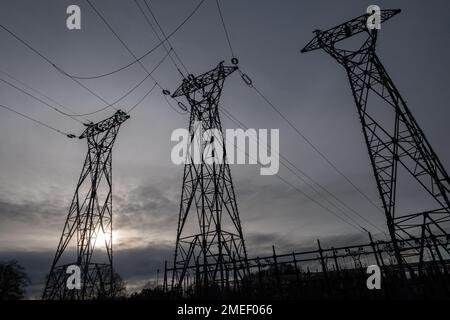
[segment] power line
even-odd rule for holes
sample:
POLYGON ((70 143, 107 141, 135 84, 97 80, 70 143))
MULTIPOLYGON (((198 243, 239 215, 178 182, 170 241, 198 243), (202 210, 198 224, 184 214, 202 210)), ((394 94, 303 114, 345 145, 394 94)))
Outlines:
MULTIPOLYGON (((251 88, 272 108, 292 129, 323 159, 340 175, 359 193, 373 206, 380 212, 382 212, 379 206, 372 201, 361 189, 352 182, 350 178, 345 175, 332 161, 313 144, 311 140, 306 137, 277 107, 258 89, 255 86, 252 81, 250 83, 243 81, 251 88)), ((247 75, 240 70, 239 71, 244 79, 247 75)))
MULTIPOLYGON (((169 39, 195 14, 204 2, 206 0, 201 0, 187 17, 171 32, 164 39, 143 55, 139 57, 134 56, 135 60, 121 67, 109 72, 103 74, 92 76, 79 76, 70 74, 53 64, 56 69, 65 75, 71 78, 76 79, 95 79, 103 77, 108 76, 121 71, 128 68, 136 63, 140 63, 142 59, 143 59, 160 47, 163 43, 169 39)), ((90 6, 95 10, 93 11, 99 12, 95 8, 89 0, 86 0, 90 6)), ((108 25, 107 21, 103 18, 101 19, 108 25)), ((100 16, 102 16, 98 13, 96 13, 100 16)), ((119 36, 116 34, 117 38, 119 36)))
MULTIPOLYGON (((142 14, 144 16, 145 20, 150 27, 154 34, 155 34, 159 41, 163 41, 161 37, 144 11, 138 0, 134 0, 135 3, 138 8, 142 14)), ((186 78, 184 74, 180 69, 177 63, 174 58, 170 54, 170 58, 175 67, 182 78, 186 78)), ((148 4, 145 1, 145 4, 147 7, 149 11, 154 18, 158 26, 164 37, 166 37, 166 36, 164 32, 155 17, 148 4)), ((163 43, 163 48, 167 51, 172 50, 174 53, 176 57, 178 57, 169 40, 166 42, 169 44, 169 48, 167 47, 165 43, 163 43)), ((185 69, 186 70, 187 70, 184 65, 180 60, 181 63, 185 69)), ((189 73, 188 70, 187 73, 189 73)))
MULTIPOLYGON (((147 1, 148 0, 144 0, 144 2, 148 10, 152 16, 156 23, 159 28, 159 29, 164 37, 167 38, 166 34, 157 19, 156 16, 150 7, 150 6, 147 1)), ((188 69, 184 63, 181 59, 177 52, 173 47, 171 43, 168 38, 167 42, 173 50, 175 56, 181 64, 185 70, 188 75, 190 73, 188 69)))
MULTIPOLYGON (((288 119, 261 91, 257 89, 247 75, 245 74, 239 68, 239 71, 245 83, 250 87, 255 90, 260 97, 278 114, 282 117, 295 132, 311 147, 339 174, 359 193, 373 206, 380 212, 382 213, 382 211, 378 205, 373 202, 370 198, 345 175, 342 171, 338 169, 336 165, 330 160, 294 125, 288 119)), ((233 49, 229 35, 220 6, 219 0, 216 0, 217 7, 225 34, 226 38, 228 44, 233 58, 235 57, 233 49)))
POLYGON ((80 120, 64 112, 52 105, 41 99, 30 93, 19 87, 4 79, 0 77, 0 81, 8 85, 25 94, 43 104, 51 109, 80 123, 83 124, 80 120))
MULTIPOLYGON (((75 119, 75 117, 82 117, 95 114, 104 110, 108 108, 112 108, 117 111, 118 110, 114 105, 122 100, 137 88, 143 81, 139 83, 114 102, 112 103, 109 102, 82 83, 77 79, 67 75, 67 76, 81 87, 103 102, 106 106, 98 109, 92 112, 82 114, 76 113, 70 114, 60 111, 62 110, 57 111, 62 114, 72 118, 80 123, 79 119, 75 119)), ((57 68, 55 64, 51 60, 13 32, 11 30, 0 24, 0 27, 6 31, 21 43, 43 59, 52 66, 57 68)), ((146 70, 149 77, 160 65, 161 65, 167 56, 167 54, 150 72, 146 70)), ((55 108, 53 105, 49 107, 55 108)), ((147 76, 144 80, 148 78, 147 76)), ((153 81, 155 79, 152 77, 153 81)))
POLYGON ((34 48, 28 43, 18 36, 13 32, 9 29, 4 26, 5 25, 0 24, 0 27, 8 33, 17 40, 27 47, 36 54, 38 55, 47 62, 51 65, 56 68, 56 66, 53 62, 40 52, 34 48))
MULTIPOLYGON (((342 221, 351 226, 359 231, 367 232, 367 230, 359 224, 356 222, 350 217, 348 217, 349 219, 353 221, 354 222, 350 222, 342 217, 337 213, 317 200, 312 197, 282 177, 278 174, 274 175, 278 178, 284 183, 292 188, 300 194, 302 195, 322 208, 328 212, 332 214, 342 221)), ((236 146, 239 150, 244 151, 246 155, 250 158, 251 157, 247 151, 245 150, 240 149, 239 146, 236 146)), ((259 165, 263 165, 259 162, 259 160, 252 157, 254 161, 256 161, 259 165)), ((224 113, 230 120, 234 122, 234 120, 225 113, 224 113)))
MULTIPOLYGON (((138 0, 134 0, 135 3, 138 8, 144 17, 145 20, 150 27, 153 32, 161 43, 162 39, 159 34, 156 30, 155 28, 139 3, 138 0)), ((173 57, 170 54, 170 58, 172 62, 175 66, 182 78, 184 78, 184 75, 182 71, 181 71, 173 57)), ((168 48, 164 42, 162 45, 164 49, 167 53, 171 48, 168 48)), ((169 47, 171 46, 169 42, 168 41, 169 47)))
MULTIPOLYGON (((75 114, 72 116, 85 116, 94 114, 102 111, 110 107, 112 107, 125 98, 139 87, 150 77, 151 77, 152 73, 156 71, 159 67, 165 60, 169 54, 170 53, 166 53, 163 57, 153 69, 140 81, 123 95, 120 97, 115 101, 95 111, 87 113, 81 114, 75 114)), ((152 89, 150 91, 154 89, 152 87, 152 89)))
POLYGON ((115 106, 110 103, 105 99, 91 89, 89 88, 78 80, 76 79, 72 79, 77 83, 83 88, 89 92, 94 96, 103 102, 106 106, 103 110, 108 108, 112 108, 116 111, 118 111, 118 110, 115 106))
POLYGON ((12 108, 8 106, 0 104, 0 108, 1 107, 22 117, 29 120, 34 122, 40 125, 58 133, 68 137, 72 138, 76 137, 72 134, 69 134, 64 132, 49 125, 39 120, 33 118, 15 110, 12 108))
MULTIPOLYGON (((119 41, 122 45, 129 53, 132 57, 136 59, 136 60, 144 71, 147 72, 152 79, 156 84, 158 87, 164 91, 164 89, 159 83, 151 74, 144 65, 136 56, 126 43, 122 40, 118 34, 111 25, 106 19, 93 4, 90 0, 86 0, 87 2, 108 28, 119 41)), ((179 112, 174 108, 172 106, 168 101, 166 97, 165 98, 166 101, 172 109, 178 113, 182 114, 184 114, 179 112)))
POLYGON ((220 0, 215 0, 218 10, 222 24, 226 38, 230 51, 233 59, 235 57, 229 34, 224 19, 219 1, 220 0))
MULTIPOLYGON (((74 113, 76 112, 72 109, 68 107, 63 105, 59 102, 40 91, 32 87, 26 83, 18 79, 9 73, 3 70, 0 70, 0 72, 7 76, 28 89, 36 93, 50 101, 56 104, 62 108, 70 112, 74 113)), ((90 122, 90 120, 86 118, 83 118, 88 122, 90 122)), ((77 114, 73 114, 73 116, 80 116, 77 114)))
POLYGON ((332 214, 342 221, 353 227, 359 231, 366 232, 368 231, 365 228, 358 224, 356 225, 348 221, 335 212, 331 210, 327 207, 323 205, 319 202, 305 193, 300 189, 295 186, 279 175, 275 175, 282 181, 289 186, 309 199, 309 200, 314 202, 324 209, 332 214))
MULTIPOLYGON (((33 47, 27 42, 21 38, 16 34, 4 26, 4 25, 0 24, 0 27, 11 35, 17 40, 43 59, 52 66, 58 69, 54 63, 48 58, 36 49, 33 47)), ((69 76, 70 79, 99 99, 103 102, 108 105, 109 104, 108 102, 86 86, 76 79, 69 76)), ((117 112, 117 109, 113 107, 111 108, 114 108, 117 112)))
MULTIPOLYGON (((162 41, 160 36, 140 5, 138 0, 134 0, 137 6, 143 15, 146 21, 159 40, 162 41)), ((188 75, 190 73, 188 69, 177 53, 169 40, 166 40, 170 47, 170 49, 167 48, 165 44, 163 46, 165 50, 172 50, 178 60, 188 75)), ((164 37, 167 38, 167 37, 158 20, 146 0, 144 0, 145 5, 155 21, 159 29, 164 37)), ((168 98, 164 94, 164 98, 166 102, 172 110, 179 114, 186 114, 186 112, 181 112, 175 107, 171 104, 168 98)), ((172 56, 170 56, 172 62, 179 73, 184 80, 185 76, 172 56)))
MULTIPOLYGON (((129 91, 115 102, 111 104, 99 95, 82 83, 77 79, 68 75, 67 76, 73 81, 97 98, 107 105, 93 112, 82 114, 68 114, 59 110, 58 112, 64 115, 68 116, 72 118, 95 114, 108 108, 112 108, 117 111, 118 109, 114 107, 114 104, 123 99, 124 97, 129 95, 137 86, 133 89, 129 91)), ((15 33, 0 23, 0 27, 29 49, 43 59, 48 63, 57 69, 56 64, 52 62, 49 58, 36 49, 27 42, 20 37, 15 33)), ((158 63, 158 65, 150 72, 147 71, 148 74, 150 74, 157 69, 164 60, 165 56, 164 59, 158 63)), ((77 118, 76 121, 80 122, 77 118)), ((54 108, 53 106, 50 107, 54 108)))
POLYGON ((130 114, 131 112, 132 111, 143 102, 145 98, 153 91, 156 86, 156 82, 147 93, 133 106, 131 107, 127 113, 130 114))
MULTIPOLYGON (((363 227, 343 210, 324 196, 312 185, 292 169, 282 161, 285 161, 302 174, 304 175, 314 183, 318 185, 324 190, 331 195, 333 194, 318 183, 291 162, 283 155, 279 153, 282 159, 281 164, 292 173, 300 180, 310 187, 314 192, 320 196, 332 206, 361 228, 361 229, 366 231, 367 230, 363 227)), ((221 108, 224 114, 232 121, 239 126, 243 127, 245 129, 249 129, 246 125, 235 117, 221 104, 221 108)), ((370 225, 379 231, 383 233, 384 231, 370 221, 348 206, 342 201, 333 195, 333 197, 346 206, 354 213, 363 220, 370 225)), ((272 146, 272 152, 276 152, 279 150, 273 150, 272 146)), ((318 203, 317 199, 315 202, 318 203)), ((321 205, 322 208, 325 207, 321 205)), ((304 193, 302 190, 302 194, 304 193)))

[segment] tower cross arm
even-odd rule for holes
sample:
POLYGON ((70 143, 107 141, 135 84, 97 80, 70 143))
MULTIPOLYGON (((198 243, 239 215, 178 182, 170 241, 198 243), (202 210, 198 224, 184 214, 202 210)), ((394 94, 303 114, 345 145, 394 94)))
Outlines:
MULTIPOLYGON (((327 46, 333 45, 338 42, 358 34, 367 30, 367 20, 370 16, 369 14, 365 14, 341 24, 325 31, 316 30, 313 32, 317 35, 300 51, 303 53, 323 48, 327 46)), ((399 9, 387 9, 385 10, 381 10, 381 22, 387 21, 394 16, 402 11, 399 9)))
POLYGON ((222 61, 214 69, 195 77, 191 75, 186 79, 183 80, 183 82, 176 90, 172 95, 173 98, 189 94, 194 92, 211 84, 215 82, 224 79, 239 68, 236 66, 224 66, 222 61))
POLYGON ((130 116, 122 110, 118 110, 114 115, 109 118, 106 119, 94 124, 89 124, 85 130, 79 137, 79 139, 82 139, 91 136, 93 136, 106 131, 125 122, 130 116))

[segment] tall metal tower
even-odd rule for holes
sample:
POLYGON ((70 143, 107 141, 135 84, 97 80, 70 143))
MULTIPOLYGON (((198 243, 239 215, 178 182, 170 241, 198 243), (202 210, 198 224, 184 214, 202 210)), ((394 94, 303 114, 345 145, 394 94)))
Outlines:
MULTIPOLYGON (((425 258, 442 262, 449 257, 450 245, 449 229, 450 221, 450 180, 446 171, 378 57, 375 50, 378 30, 367 28, 367 21, 371 15, 366 14, 325 31, 315 30, 316 35, 301 52, 323 49, 345 68, 356 104, 378 189, 386 217, 388 229, 391 237, 396 258, 400 267, 417 262, 420 270, 425 258), (430 199, 434 206, 427 211, 399 214, 396 202, 398 179, 409 176, 418 182, 418 186, 430 199), (412 250, 402 239, 416 239, 420 249, 412 250), (344 49, 337 46, 354 45, 357 41, 356 49, 344 49), (398 175, 399 167, 404 167, 405 176, 398 175)), ((387 20, 398 14, 401 10, 381 10, 381 26, 387 20)))
POLYGON ((59 243, 51 268, 43 295, 43 299, 51 300, 68 299, 80 300, 113 297, 113 280, 114 276, 113 267, 112 228, 112 149, 121 124, 130 117, 125 112, 118 110, 112 117, 88 126, 79 138, 87 140, 88 150, 59 243), (67 282, 69 277, 68 266, 76 265, 80 270, 80 289, 68 289, 67 282), (98 239, 105 243, 97 243, 98 239), (70 247, 71 243, 75 248, 70 247))
MULTIPOLYGON (((218 106, 225 78, 239 68, 235 66, 224 66, 222 61, 212 70, 196 77, 190 75, 175 92, 172 97, 185 96, 190 105, 190 120, 189 124, 190 146, 198 142, 201 158, 196 160, 194 154, 188 152, 184 170, 182 192, 178 223, 172 280, 172 289, 181 290, 183 286, 183 281, 194 275, 196 289, 214 288, 221 290, 231 285, 236 288, 248 273, 247 256, 229 165, 226 161, 226 150, 222 140, 220 144, 223 149, 221 161, 209 161, 204 157, 203 152, 206 148, 210 147, 216 137, 212 136, 206 141, 199 141, 195 135, 196 131, 204 133, 208 130, 215 129, 222 134, 222 129, 218 106)), ((219 150, 213 150, 213 158, 216 151, 216 158, 220 154, 219 150)))

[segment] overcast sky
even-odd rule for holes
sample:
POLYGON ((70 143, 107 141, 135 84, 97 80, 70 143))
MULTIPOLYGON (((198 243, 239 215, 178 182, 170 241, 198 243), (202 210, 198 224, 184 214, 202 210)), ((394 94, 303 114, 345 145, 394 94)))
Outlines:
MULTIPOLYGON (((300 53, 300 49, 312 38, 314 29, 327 29, 364 13, 368 5, 376 4, 383 8, 402 8, 402 13, 382 25, 378 45, 378 54, 443 163, 449 168, 448 125, 450 91, 448 85, 450 46, 450 13, 448 1, 373 1, 222 0, 223 13, 230 32, 231 41, 241 66, 263 93, 343 172, 376 203, 380 203, 350 88, 343 69, 323 52, 300 53)), ((115 265, 132 290, 141 287, 173 255, 183 168, 170 162, 171 131, 188 125, 188 116, 174 112, 165 102, 159 89, 155 89, 131 114, 131 118, 122 125, 113 154, 115 265)), ((30 297, 39 296, 57 244, 87 149, 85 140, 69 139, 0 108, 0 260, 16 258, 31 276, 30 297)), ((346 224, 274 176, 261 176, 256 165, 232 165, 232 174, 249 257, 268 253, 273 243, 281 253, 312 246, 319 237, 325 246, 366 241, 366 235, 346 224)), ((67 72, 78 75, 92 75, 105 73, 131 62, 132 58, 84 0, 2 0, 0 6, 0 21, 67 72), (82 30, 70 32, 66 27, 66 7, 75 3, 81 7, 82 30)), ((358 193, 315 152, 259 97, 235 74, 227 78, 221 102, 227 109, 250 128, 280 129, 280 152, 293 163, 382 230, 386 230, 383 215, 358 193)), ((4 31, 0 29, 0 69, 78 113, 86 113, 104 106, 103 102, 60 73, 4 31)), ((230 62, 230 56, 214 0, 206 0, 200 9, 171 39, 171 43, 189 70, 195 74, 206 72, 222 60, 230 62)), ((91 0, 137 57, 141 56, 158 42, 133 0, 91 0)), ((0 82, 0 102, 66 132, 80 134, 84 128, 79 123, 59 114, 11 87, 0 82)), ((108 77, 81 82, 107 101, 113 102, 144 78, 146 73, 137 65, 108 77)), ((199 0, 151 0, 150 4, 164 30, 169 34, 192 10, 199 0)), ((154 74, 160 84, 173 92, 181 82, 171 61, 167 59, 154 74)), ((279 175, 321 203, 327 201, 281 166, 279 175)), ((116 106, 127 110, 143 97, 154 83, 149 80, 116 106)), ((404 184, 402 198, 405 209, 419 205, 415 187, 404 184)), ((165 54, 162 46, 142 61, 151 70, 165 54)), ((114 114, 110 108, 88 118, 97 121, 114 114)), ((381 233, 352 213, 348 212, 360 224, 374 233, 381 233)), ((222 114, 224 128, 237 128, 235 124, 222 114)), ((22 87, 1 72, 0 77, 22 87)))

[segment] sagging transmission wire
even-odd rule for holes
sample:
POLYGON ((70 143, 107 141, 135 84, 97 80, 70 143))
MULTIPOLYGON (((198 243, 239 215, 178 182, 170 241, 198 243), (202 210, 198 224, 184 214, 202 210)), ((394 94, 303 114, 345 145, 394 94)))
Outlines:
MULTIPOLYGON (((138 87, 138 85, 124 94, 123 96, 116 100, 116 102, 112 104, 107 101, 92 90, 86 86, 77 79, 72 78, 68 77, 76 83, 81 87, 103 102, 106 106, 98 109, 92 112, 80 114, 81 113, 74 113, 72 114, 66 113, 60 110, 58 112, 69 117, 84 117, 88 115, 92 115, 102 111, 108 108, 111 108, 117 111, 118 109, 114 107, 114 104, 121 100, 126 96, 127 96, 138 87)), ((34 53, 40 57, 50 65, 55 66, 54 62, 45 55, 35 48, 30 44, 4 25, 0 24, 0 28, 4 30, 14 38, 25 46, 34 53)), ((166 57, 164 57, 152 71, 156 70, 159 65, 164 61, 166 57)), ((176 112, 175 107, 172 107, 176 112)), ((91 122, 89 119, 88 121, 90 124, 91 122)), ((54 108, 54 106, 51 107, 54 108)))
MULTIPOLYGON (((160 24, 156 16, 150 7, 150 6, 147 0, 144 0, 144 2, 148 10, 155 21, 164 38, 167 38, 166 34, 160 24)), ((169 45, 173 50, 175 56, 181 64, 184 69, 188 75, 190 73, 188 69, 184 63, 181 59, 177 52, 173 47, 169 39, 167 42, 169 45)))
POLYGON ((225 22, 219 1, 220 0, 215 0, 220 18, 227 42, 231 53, 231 57, 234 58, 236 58, 231 42, 231 41, 227 26, 226 26, 225 22))
MULTIPOLYGON (((271 152, 278 153, 281 159, 281 164, 293 174, 301 181, 311 188, 313 191, 329 204, 356 224, 361 228, 361 230, 368 231, 356 221, 341 208, 334 203, 322 194, 319 188, 348 210, 350 211, 364 221, 369 225, 374 228, 378 231, 384 233, 385 231, 360 214, 355 210, 336 196, 335 194, 327 189, 305 172, 299 168, 288 159, 278 150, 271 146, 271 152), (287 166, 290 165, 291 167, 287 166)), ((239 126, 247 130, 248 126, 231 113, 222 103, 220 107, 226 117, 239 126)), ((249 137, 254 140, 254 137, 249 137)), ((304 193, 302 190, 302 194, 304 193)))
POLYGON ((75 138, 76 136, 72 134, 64 132, 63 131, 56 128, 41 121, 22 113, 15 110, 12 107, 1 104, 0 103, 0 107, 9 111, 23 118, 27 119, 44 127, 60 134, 70 138, 75 138))
POLYGON ((12 87, 21 92, 36 100, 42 104, 55 111, 59 113, 72 119, 73 120, 83 124, 83 122, 73 116, 66 113, 62 111, 56 107, 39 98, 32 94, 19 87, 8 81, 0 77, 0 81, 6 84, 11 87, 12 87))
MULTIPOLYGON (((139 10, 142 14, 144 16, 145 20, 152 30, 160 42, 164 42, 162 38, 158 32, 140 4, 138 0, 134 0, 135 3, 139 10)), ((179 61, 188 75, 189 72, 186 67, 179 58, 177 54, 169 40, 167 40, 168 47, 165 42, 162 46, 167 53, 169 50, 173 52, 175 56, 179 61)), ((164 38, 166 35, 163 30, 157 19, 147 2, 145 0, 145 5, 155 21, 164 38)), ((184 79, 185 75, 172 55, 170 55, 170 58, 182 79, 184 79)))
MULTIPOLYGON (((49 107, 53 110, 78 122, 84 123, 74 117, 83 117, 86 122, 93 123, 85 117, 99 112, 111 107, 115 109, 113 105, 120 101, 127 96, 138 87, 150 76, 152 72, 158 68, 168 55, 170 56, 170 50, 166 49, 167 54, 153 70, 140 82, 120 98, 111 104, 80 82, 76 78, 71 75, 66 73, 51 60, 20 37, 18 35, 2 24, 0 24, 0 27, 14 38, 57 70, 70 78, 83 88, 102 101, 107 104, 107 106, 96 111, 82 114, 78 114, 69 108, 65 107, 53 99, 31 87, 18 79, 5 72, 2 72, 12 79, 56 104, 65 109, 74 113, 70 114, 62 111, 58 108, 49 104, 44 101, 7 81, 2 79, 3 82, 26 94, 31 97, 49 107)), ((160 29, 163 33, 164 37, 156 47, 148 52, 142 57, 135 59, 135 61, 124 68, 119 68, 115 73, 128 67, 138 62, 153 51, 166 41, 170 44, 168 41, 200 8, 204 1, 202 0, 198 4, 190 14, 182 21, 180 25, 173 30, 170 34, 166 36, 158 22, 157 22, 160 29)), ((65 132, 27 115, 17 111, 10 107, 5 105, 0 105, 3 108, 17 115, 70 138, 77 137, 73 134, 65 132)), ((133 110, 151 93, 158 83, 156 81, 153 86, 135 105, 130 108, 128 112, 133 110)), ((180 113, 176 108, 172 106, 170 102, 164 97, 173 110, 180 113)), ((146 4, 150 11, 151 11, 147 3, 146 4)), ((175 51, 175 55, 178 56, 175 51)))
MULTIPOLYGON (((34 92, 55 104, 68 111, 69 112, 74 113, 76 112, 72 109, 64 105, 52 98, 47 95, 41 91, 34 88, 28 84, 22 81, 16 77, 5 71, 0 69, 0 73, 4 74, 5 75, 9 78, 20 84, 24 87, 34 92)), ((86 122, 87 123, 91 122, 90 119, 83 117, 83 118, 86 122)), ((69 114, 64 112, 59 112, 67 116, 69 116, 69 114)))
MULTIPOLYGON (((129 53, 147 74, 149 74, 152 79, 161 90, 164 95, 167 95, 171 93, 163 87, 151 74, 140 60, 133 52, 126 43, 125 43, 107 20, 100 12, 90 0, 86 0, 86 1, 107 27, 109 29, 122 45, 129 53)), ((181 112, 170 103, 166 97, 164 97, 167 103, 175 112, 180 114, 184 114, 185 113, 181 112)), ((200 5, 204 0, 198 5, 197 9, 200 5)), ((168 51, 168 54, 170 54, 170 51, 168 51)))
MULTIPOLYGON (((324 160, 325 160, 330 167, 341 176, 362 196, 375 208, 376 208, 378 212, 383 213, 380 207, 364 192, 345 174, 304 134, 281 112, 279 108, 266 97, 254 84, 252 80, 248 75, 249 74, 243 72, 241 67, 238 69, 245 84, 255 91, 287 124, 324 160)), ((237 59, 234 53, 229 34, 221 8, 219 0, 215 0, 217 5, 218 11, 227 42, 231 53, 232 58, 237 64, 237 59)))
POLYGON ((269 106, 292 128, 297 135, 301 137, 304 142, 308 145, 336 172, 341 176, 362 196, 375 208, 376 208, 378 212, 383 213, 379 206, 364 192, 345 174, 341 170, 302 132, 288 119, 288 117, 283 114, 277 106, 268 99, 266 95, 263 94, 261 90, 256 87, 250 77, 240 69, 238 69, 245 84, 246 84, 258 94, 266 103, 269 106))
MULTIPOLYGON (((60 68, 52 63, 53 67, 63 74, 71 78, 80 80, 87 79, 96 79, 108 76, 116 73, 126 69, 132 66, 137 63, 140 63, 142 59, 143 59, 152 53, 165 43, 168 40, 187 23, 194 14, 195 14, 205 1, 206 0, 200 0, 200 1, 185 19, 161 41, 152 48, 142 55, 138 57, 134 56, 134 60, 127 64, 121 67, 106 73, 96 75, 88 76, 82 76, 69 73, 60 68)), ((86 0, 88 3, 99 16, 101 16, 90 0, 86 0)), ((106 19, 102 18, 107 25, 106 19)))
MULTIPOLYGON (((259 89, 255 87, 250 77, 239 68, 238 71, 242 78, 243 82, 257 92, 257 93, 282 119, 286 121, 291 128, 317 153, 338 173, 359 193, 373 206, 381 213, 381 209, 358 187, 332 162, 321 151, 294 125, 288 119, 259 89)), ((230 38, 230 36, 221 8, 219 0, 215 0, 227 43, 230 50, 232 62, 236 65, 238 62, 230 38)), ((310 177, 309 175, 304 175, 316 184, 323 190, 324 190, 345 207, 365 221, 383 233, 386 233, 380 229, 369 220, 364 217, 321 185, 310 177)), ((299 168, 286 159, 289 164, 295 168, 301 173, 304 174, 299 168)), ((367 231, 365 228, 358 224, 358 225, 362 230, 367 231)), ((280 177, 280 179, 287 183, 289 183, 284 179, 280 177)), ((295 189, 299 189, 294 186, 290 184, 295 189)), ((344 211, 343 213, 348 216, 344 211)), ((305 179, 299 179, 303 181, 305 179)))
MULTIPOLYGON (((179 112, 171 103, 168 98, 171 92, 167 90, 163 90, 163 96, 167 104, 179 114, 184 114, 188 113, 187 108, 183 103, 175 98, 171 98, 176 101, 178 106, 183 112, 179 112)), ((161 41, 161 37, 154 27, 146 13, 144 11, 138 0, 134 0, 136 5, 143 15, 147 23, 150 27, 159 40, 161 41)), ((156 23, 161 33, 165 38, 167 37, 156 16, 156 15, 151 8, 149 3, 145 0, 144 1, 145 5, 147 9, 156 23)), ((179 55, 174 48, 169 39, 167 42, 170 48, 181 65, 185 71, 188 76, 190 73, 186 65, 182 60, 179 55)), ((186 78, 185 74, 181 71, 179 65, 172 56, 171 60, 183 80, 186 78)), ((164 43, 164 48, 167 52, 168 49, 164 43)))
POLYGON ((133 106, 126 112, 129 114, 144 101, 147 96, 154 90, 154 87, 155 89, 157 85, 155 82, 154 84, 148 92, 133 106))
MULTIPOLYGON (((288 186, 304 197, 308 199, 312 202, 316 204, 320 207, 333 215, 343 222, 361 232, 369 232, 350 216, 344 212, 343 213, 348 219, 348 220, 343 217, 333 210, 328 207, 318 200, 308 194, 281 176, 277 173, 275 176, 288 186)), ((221 108, 225 116, 238 125, 242 125, 242 123, 229 113, 226 110, 222 104, 221 108)), ((244 152, 247 156, 258 164, 263 166, 259 160, 249 154, 247 150, 242 149, 238 146, 236 146, 237 149, 244 152)), ((288 169, 293 172, 293 171, 282 162, 280 163, 288 169)))
MULTIPOLYGON (((166 59, 169 55, 168 51, 158 63, 144 78, 131 88, 123 95, 113 102, 107 105, 106 106, 92 112, 81 114, 74 114, 70 116, 85 116, 92 115, 114 106, 125 98, 129 95, 144 83, 148 78, 152 76, 152 73, 156 71, 159 67, 166 59)), ((146 96, 152 91, 154 87, 151 87, 153 88, 149 90, 145 96, 146 96)), ((156 87, 156 82, 155 85, 156 87)))
MULTIPOLYGON (((50 64, 50 65, 55 66, 55 65, 51 60, 36 49, 27 42, 20 37, 2 24, 0 24, 0 27, 29 49, 34 53, 39 56, 45 61, 50 64)), ((78 80, 77 79, 69 78, 72 80, 76 83, 81 87, 96 97, 107 105, 109 104, 106 100, 101 97, 92 90, 87 87, 78 80)), ((111 107, 117 111, 117 109, 113 106, 111 107)))

